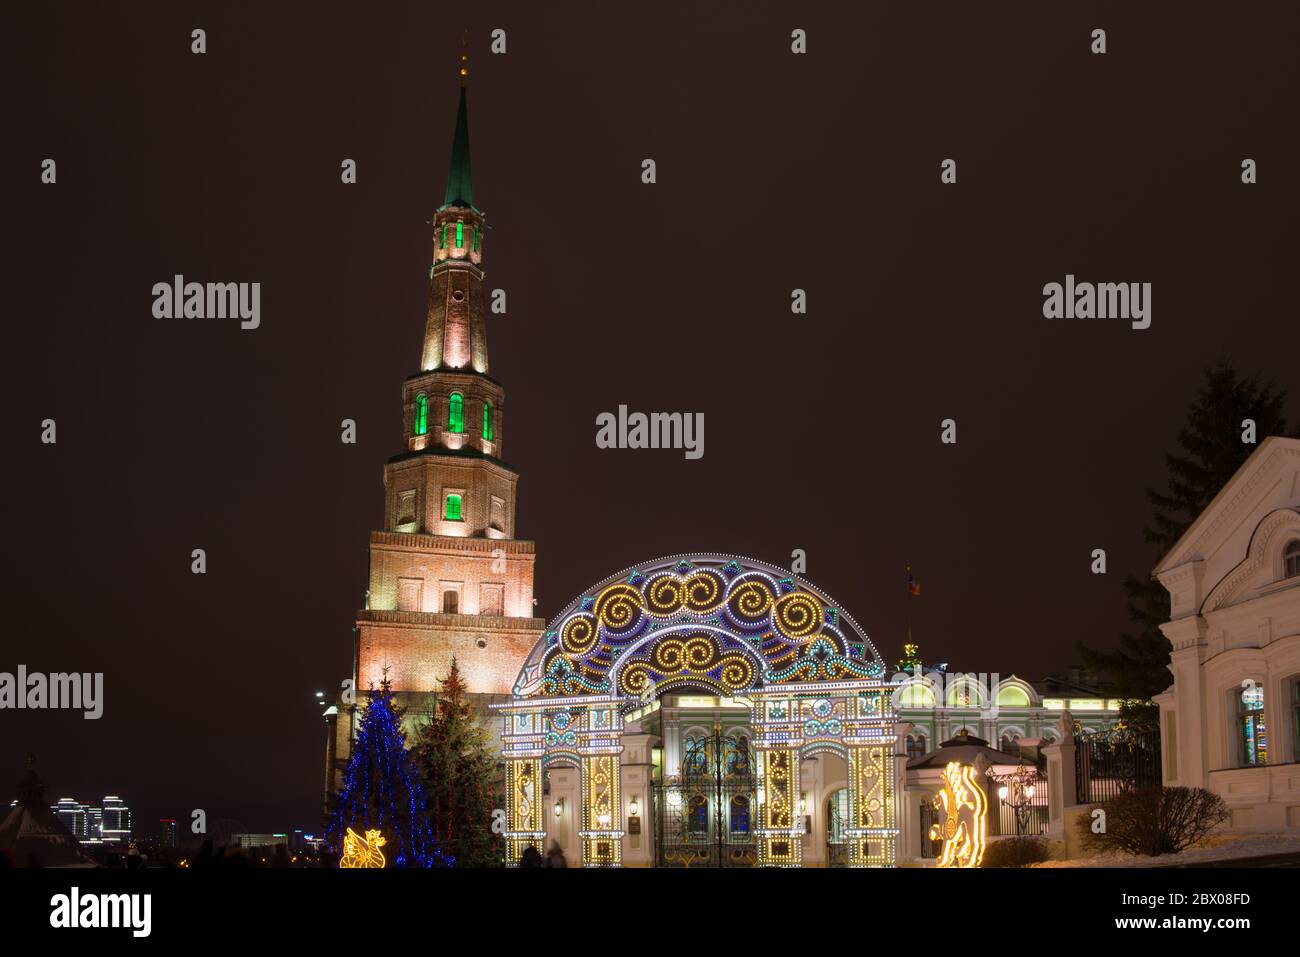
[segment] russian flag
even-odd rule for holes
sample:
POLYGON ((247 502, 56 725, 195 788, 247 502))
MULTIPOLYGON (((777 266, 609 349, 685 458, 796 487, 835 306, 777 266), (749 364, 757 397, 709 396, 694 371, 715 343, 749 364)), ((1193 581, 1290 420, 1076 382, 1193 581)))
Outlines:
POLYGON ((907 566, 907 589, 909 594, 913 596, 919 596, 921 591, 919 583, 912 574, 910 566, 907 566))

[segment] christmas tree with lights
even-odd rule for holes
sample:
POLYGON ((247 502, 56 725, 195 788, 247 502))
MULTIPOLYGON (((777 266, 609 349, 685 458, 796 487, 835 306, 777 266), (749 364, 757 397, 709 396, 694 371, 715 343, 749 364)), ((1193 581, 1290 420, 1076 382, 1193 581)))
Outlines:
POLYGON ((454 658, 439 695, 436 711, 430 720, 418 729, 414 753, 422 775, 433 835, 438 844, 455 857, 458 866, 483 867, 501 863, 503 851, 491 829, 491 818, 498 781, 497 755, 491 744, 488 732, 466 697, 467 687, 454 658))
POLYGON ((362 715, 353 752, 327 828, 327 841, 334 852, 344 854, 345 867, 350 856, 344 853, 351 831, 354 843, 358 837, 369 843, 368 832, 379 832, 385 850, 382 858, 395 867, 448 867, 453 861, 438 850, 431 831, 428 813, 419 778, 406 745, 399 714, 393 705, 390 684, 385 675, 378 692, 373 691, 362 715))

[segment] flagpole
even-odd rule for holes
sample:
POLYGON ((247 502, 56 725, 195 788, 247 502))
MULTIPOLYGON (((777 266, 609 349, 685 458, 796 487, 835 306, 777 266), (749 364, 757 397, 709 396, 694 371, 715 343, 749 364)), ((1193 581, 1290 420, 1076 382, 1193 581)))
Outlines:
POLYGON ((907 635, 907 644, 912 644, 912 634, 910 620, 910 599, 912 596, 910 589, 911 575, 910 564, 904 566, 908 576, 907 586, 905 588, 905 620, 907 635))

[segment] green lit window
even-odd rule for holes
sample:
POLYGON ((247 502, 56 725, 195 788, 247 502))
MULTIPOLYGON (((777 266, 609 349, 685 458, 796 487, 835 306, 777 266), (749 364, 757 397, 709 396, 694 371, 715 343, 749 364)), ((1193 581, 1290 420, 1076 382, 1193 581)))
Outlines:
POLYGON ((491 440, 494 438, 493 417, 493 411, 490 402, 485 400, 483 406, 483 424, 482 435, 485 440, 491 440))
POLYGON ((442 238, 441 245, 444 250, 447 246, 448 236, 448 227, 445 223, 442 232, 442 238))
POLYGON ((473 249, 474 253, 479 251, 480 236, 477 231, 476 226, 471 231, 473 249))
POLYGON ((449 494, 446 499, 445 516, 445 520, 458 521, 462 520, 462 504, 461 495, 457 494, 449 494))
POLYGON ((456 225, 456 248, 463 248, 464 244, 463 229, 463 223, 458 221, 456 225))
POLYGON ((464 421, 463 396, 457 392, 453 392, 450 397, 449 405, 448 428, 451 433, 464 433, 464 421))
POLYGON ((414 432, 415 435, 423 435, 427 434, 428 428, 428 397, 422 394, 417 397, 415 409, 414 432))

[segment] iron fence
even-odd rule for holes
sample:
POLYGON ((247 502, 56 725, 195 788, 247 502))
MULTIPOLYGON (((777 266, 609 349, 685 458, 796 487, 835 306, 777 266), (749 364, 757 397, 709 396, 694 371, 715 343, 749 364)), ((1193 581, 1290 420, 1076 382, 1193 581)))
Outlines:
POLYGON ((1161 784, 1161 746, 1158 728, 1124 726, 1102 731, 1076 733, 1074 737, 1076 766, 1076 799, 1079 804, 1101 803, 1132 790, 1161 784))

